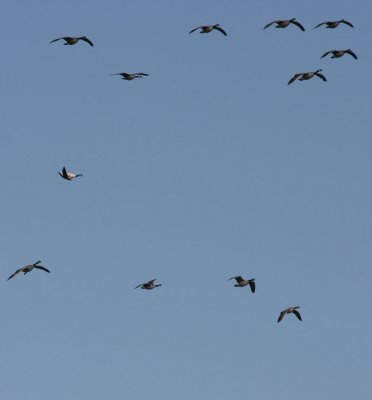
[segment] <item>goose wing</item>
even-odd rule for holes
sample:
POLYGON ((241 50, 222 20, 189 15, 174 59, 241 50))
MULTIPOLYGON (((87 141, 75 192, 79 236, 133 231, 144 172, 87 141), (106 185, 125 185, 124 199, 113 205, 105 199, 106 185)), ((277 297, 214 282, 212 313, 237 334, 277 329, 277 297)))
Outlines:
POLYGON ((302 76, 302 73, 298 73, 300 74, 295 74, 289 81, 287 85, 289 85, 299 78, 300 77, 302 76))
POLYGON ((92 41, 88 38, 86 36, 82 36, 84 37, 79 38, 89 44, 91 47, 94 47, 94 45, 92 41))
POLYGON ((349 22, 343 19, 343 20, 338 21, 341 23, 343 23, 351 27, 352 29, 354 27, 353 24, 352 24, 349 22))
POLYGON ((191 30, 189 33, 190 34, 194 32, 199 29, 202 29, 203 27, 204 26, 201 26, 197 27, 191 30))
POLYGON ((302 24, 301 24, 297 21, 292 21, 292 20, 289 22, 295 25, 301 29, 303 31, 305 31, 305 29, 302 24))
POLYGON ((242 276, 234 276, 236 277, 232 277, 227 280, 230 280, 235 279, 238 283, 242 282, 244 279, 243 280, 242 276))
POLYGON ((333 53, 333 50, 329 51, 325 53, 320 57, 323 58, 327 56, 332 53, 333 53))
POLYGON ((218 26, 217 26, 215 27, 214 28, 214 29, 219 31, 220 32, 224 35, 227 36, 227 32, 226 34, 225 30, 218 26))
POLYGON ((66 40, 67 39, 69 38, 67 37, 59 37, 61 38, 57 38, 49 42, 49 44, 56 42, 62 39, 66 40))
POLYGON ((145 76, 149 76, 149 74, 144 73, 140 72, 136 72, 135 74, 134 72, 134 75, 145 76))
POLYGON ((145 284, 143 283, 142 283, 138 285, 134 288, 136 289, 143 286, 145 284))
POLYGON ((19 273, 22 272, 23 268, 21 268, 17 270, 10 276, 9 277, 7 280, 9 280, 19 273))
POLYGON ((251 289, 252 293, 255 293, 256 286, 255 281, 251 280, 249 281, 249 285, 251 289))
POLYGON ((65 165, 62 170, 62 174, 65 179, 69 179, 69 176, 67 171, 65 167, 65 165))
POLYGON ((149 281, 146 283, 149 285, 154 285, 154 282, 158 279, 154 279, 149 281))
POLYGON ((296 309, 295 311, 294 309, 293 314, 295 314, 297 318, 301 321, 302 321, 302 319, 300 314, 296 309))
POLYGON ((277 21, 279 20, 274 20, 276 21, 273 21, 264 26, 263 30, 264 29, 265 29, 269 27, 275 23, 279 22, 277 21))
POLYGON ((344 52, 350 55, 355 59, 358 59, 357 55, 351 50, 349 50, 351 49, 347 50, 344 52))
POLYGON ((50 273, 50 271, 44 267, 42 266, 34 265, 34 268, 36 268, 44 271, 50 273))
POLYGON ((277 321, 278 323, 283 320, 283 319, 287 312, 287 310, 284 310, 283 312, 282 310, 277 321))
POLYGON ((319 24, 312 29, 315 29, 327 23, 325 22, 323 22, 319 24))
POLYGON ((326 77, 322 74, 318 72, 314 74, 317 76, 325 82, 327 81, 326 77))

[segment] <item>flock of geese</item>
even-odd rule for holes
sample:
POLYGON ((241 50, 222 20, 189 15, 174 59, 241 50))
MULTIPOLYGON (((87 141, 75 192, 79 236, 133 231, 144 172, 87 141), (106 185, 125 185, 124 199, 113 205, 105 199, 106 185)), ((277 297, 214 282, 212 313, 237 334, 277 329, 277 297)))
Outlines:
MULTIPOLYGON (((275 27, 283 29, 293 25, 297 27, 302 31, 305 31, 304 26, 295 18, 283 20, 276 20, 265 25, 263 29, 266 29, 275 24, 275 27)), ((324 81, 328 81, 325 76, 321 74, 322 70, 319 69, 313 72, 304 72, 295 74, 289 81, 288 85, 297 80, 301 81, 308 80, 316 76, 324 81)), ((42 262, 40 260, 36 262, 25 266, 16 270, 7 280, 11 279, 20 273, 26 274, 36 269, 51 273, 48 269, 39 264, 42 262)), ((49 43, 54 43, 61 40, 65 41, 64 45, 74 45, 81 41, 88 43, 92 47, 94 47, 93 42, 85 36, 76 37, 70 36, 66 36, 54 39, 49 43)), ((218 24, 213 25, 206 25, 197 27, 190 30, 189 35, 198 30, 202 34, 210 33, 213 31, 217 31, 227 37, 227 32, 218 24)), ((241 288, 249 286, 252 293, 255 293, 256 289, 255 279, 245 279, 241 276, 235 276, 228 279, 236 281, 235 287, 241 288)), ((324 58, 331 54, 331 58, 339 58, 347 54, 351 56, 355 59, 358 59, 357 55, 350 49, 344 50, 329 50, 320 57, 324 58)), ((353 25, 345 19, 340 20, 321 22, 312 29, 315 29, 324 26, 329 29, 336 29, 341 23, 353 28, 353 25)), ((300 322, 302 318, 298 310, 301 306, 293 306, 285 309, 280 312, 277 322, 282 321, 287 314, 294 314, 300 322)), ((110 75, 117 75, 128 81, 149 76, 149 74, 141 72, 132 73, 121 72, 110 75)), ((75 173, 67 171, 65 165, 58 174, 64 179, 69 181, 84 176, 80 173, 75 173)), ((156 279, 136 285, 135 289, 139 288, 147 290, 152 290, 163 285, 160 283, 156 283, 156 279)))

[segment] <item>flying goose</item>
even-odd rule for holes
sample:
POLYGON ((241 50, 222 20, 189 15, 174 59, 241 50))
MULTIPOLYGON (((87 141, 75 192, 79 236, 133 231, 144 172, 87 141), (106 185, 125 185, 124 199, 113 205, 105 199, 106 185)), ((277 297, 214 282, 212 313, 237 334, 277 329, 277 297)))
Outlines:
POLYGON ((344 54, 348 54, 352 56, 354 59, 358 59, 357 55, 350 49, 346 49, 348 50, 332 50, 327 52, 323 54, 321 58, 323 58, 330 54, 332 54, 331 58, 339 58, 343 56, 344 54))
POLYGON ((159 284, 155 284, 156 278, 145 283, 140 284, 134 288, 136 289, 140 287, 143 289, 150 290, 163 285, 159 284))
POLYGON ((42 270, 46 272, 50 273, 50 271, 44 267, 40 265, 37 265, 42 262, 40 260, 33 264, 27 265, 19 269, 12 274, 7 280, 9 280, 19 273, 23 271, 24 275, 33 270, 34 268, 42 270))
POLYGON ((218 30, 220 32, 224 35, 227 36, 227 33, 221 28, 219 24, 214 25, 200 26, 198 27, 193 29, 188 33, 190 34, 199 29, 201 30, 200 33, 205 34, 205 33, 209 33, 214 30, 218 30))
POLYGON ((255 283, 255 279, 250 279, 246 280, 241 277, 243 276, 235 276, 237 277, 232 277, 227 280, 230 280, 235 279, 237 283, 237 284, 233 285, 236 287, 244 287, 248 285, 249 285, 252 292, 253 294, 255 291, 256 287, 255 283))
POLYGON ((323 70, 321 69, 319 69, 313 72, 308 72, 295 74, 289 81, 288 84, 289 85, 295 81, 296 80, 302 81, 304 80, 308 80, 314 77, 315 76, 319 77, 321 79, 326 82, 327 81, 326 77, 323 74, 319 73, 323 70))
POLYGON ((141 78, 144 76, 149 76, 149 74, 141 73, 131 73, 121 72, 123 73, 118 73, 110 74, 111 76, 118 75, 122 76, 122 79, 130 81, 136 78, 141 78))
POLYGON ((340 19, 342 20, 334 21, 329 21, 323 22, 314 27, 313 29, 315 29, 323 25, 326 25, 326 28, 333 29, 339 26, 340 23, 343 23, 351 27, 352 29, 354 26, 352 24, 344 19, 340 19))
POLYGON ((279 318, 278 318, 277 322, 279 323, 286 315, 291 313, 295 314, 297 318, 301 321, 302 321, 302 319, 300 313, 296 310, 301 307, 300 306, 296 306, 294 307, 290 307, 280 312, 279 318))
POLYGON ((70 181, 78 177, 84 176, 81 174, 75 174, 71 172, 67 172, 65 167, 63 167, 62 172, 58 172, 58 173, 62 178, 67 180, 70 181))
POLYGON ((50 44, 63 39, 65 41, 64 45, 74 45, 80 40, 87 42, 92 48, 94 45, 91 40, 89 40, 86 36, 78 37, 72 37, 66 36, 64 37, 58 38, 51 41, 50 44))
POLYGON ((274 24, 276 24, 276 28, 285 28, 289 26, 291 24, 293 24, 300 28, 303 31, 305 31, 305 28, 294 18, 287 20, 276 20, 271 22, 266 25, 263 29, 265 29, 269 27, 274 24))

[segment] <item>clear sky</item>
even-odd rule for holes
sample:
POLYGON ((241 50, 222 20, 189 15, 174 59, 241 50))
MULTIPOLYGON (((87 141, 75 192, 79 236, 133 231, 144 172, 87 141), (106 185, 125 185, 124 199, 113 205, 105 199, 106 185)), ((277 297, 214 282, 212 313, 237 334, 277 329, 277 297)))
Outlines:
POLYGON ((2 0, 0 7, 0 29, 2 41, 0 89, 1 242, 2 254, 0 302, 1 321, 0 372, 1 397, 7 400, 96 400, 107 399, 200 400, 251 399, 260 400, 368 399, 371 392, 372 324, 369 318, 372 293, 372 149, 371 76, 372 54, 371 1, 226 0, 88 1, 2 0), (297 72, 311 71, 321 68, 328 82, 316 78, 286 86, 289 79, 297 72), (307 28, 305 33, 295 27, 262 29, 269 21, 295 17, 307 28), (40 259, 51 274, 39 270, 5 281, 14 270, 40 259), (67 35, 85 35, 96 44, 93 48, 83 41, 72 47, 50 40, 67 35), (229 35, 188 33, 195 26, 220 23, 229 35), (248 288, 236 288, 228 278, 237 275, 256 279, 257 291, 253 295, 248 288), (319 59, 326 50, 351 48, 359 57, 358 61, 347 55, 340 59, 319 59), (312 27, 323 21, 345 18, 355 25, 354 30, 345 25, 334 30, 312 27), (278 313, 286 307, 300 305, 303 322, 290 315, 277 325, 278 313), (149 77, 128 82, 109 74, 123 71, 150 73, 149 77), (156 277, 163 286, 152 291, 134 290, 136 285, 156 277), (84 175, 71 183, 60 178, 57 173, 63 167, 84 175))

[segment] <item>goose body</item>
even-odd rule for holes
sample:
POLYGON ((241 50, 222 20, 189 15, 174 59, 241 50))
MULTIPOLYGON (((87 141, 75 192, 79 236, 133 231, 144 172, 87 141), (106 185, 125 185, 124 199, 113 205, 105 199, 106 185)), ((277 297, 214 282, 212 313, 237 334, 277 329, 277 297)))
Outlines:
POLYGON ((60 40, 64 40, 65 41, 64 45, 74 45, 80 41, 80 40, 84 41, 90 45, 92 47, 94 46, 93 42, 85 36, 78 37, 74 37, 67 36, 59 38, 58 38, 51 41, 50 43, 53 43, 60 40))
POLYGON ((313 72, 307 72, 295 74, 289 81, 288 84, 289 85, 295 81, 296 80, 302 81, 311 79, 315 76, 319 77, 321 79, 326 82, 327 81, 326 77, 323 74, 319 73, 323 70, 319 69, 313 72))
POLYGON ((254 293, 256 288, 255 279, 243 279, 242 276, 237 276, 227 279, 230 280, 235 279, 237 283, 233 286, 238 287, 244 287, 248 285, 249 285, 252 292, 253 293, 254 293))
POLYGON ((156 279, 154 279, 147 282, 138 285, 134 288, 136 289, 140 287, 141 287, 141 289, 151 290, 157 287, 162 286, 161 284, 155 284, 156 279))
POLYGON ((301 24, 294 18, 286 20, 276 20, 271 22, 266 25, 263 29, 265 29, 269 27, 274 24, 276 24, 276 28, 286 28, 291 24, 295 25, 303 31, 305 31, 305 29, 302 24, 301 24))
POLYGON ((122 79, 130 81, 137 78, 143 78, 143 76, 149 76, 149 74, 138 72, 140 73, 129 73, 123 72, 121 73, 117 73, 111 74, 111 76, 118 75, 119 75, 123 78, 122 79))
POLYGON ((40 260, 33 264, 27 265, 15 271, 7 280, 9 280, 18 274, 18 273, 23 272, 24 274, 24 275, 32 271, 34 268, 42 270, 46 272, 50 273, 50 271, 44 267, 40 265, 39 265, 41 262, 40 260))
POLYGON ((332 54, 331 58, 339 58, 347 54, 351 55, 354 59, 358 59, 357 55, 350 49, 346 49, 348 50, 332 50, 327 52, 323 54, 321 58, 323 58, 329 55, 330 54, 332 54))
POLYGON ((71 172, 67 172, 66 168, 64 167, 63 166, 62 172, 58 172, 59 175, 64 179, 70 181, 78 177, 84 176, 81 174, 76 174, 71 172))
POLYGON ((227 36, 227 34, 225 30, 221 28, 219 24, 215 24, 217 25, 212 25, 200 26, 193 29, 188 33, 190 34, 199 29, 200 29, 200 33, 202 33, 203 34, 213 32, 211 31, 216 30, 220 32, 224 35, 227 36))
POLYGON ((278 323, 283 320, 284 317, 288 314, 293 313, 301 322, 302 320, 300 313, 296 310, 300 308, 300 306, 296 306, 294 307, 290 307, 280 312, 280 313, 279 317, 277 321, 278 323))
POLYGON ((347 25, 352 28, 354 27, 352 24, 344 19, 340 19, 342 20, 332 21, 326 21, 321 23, 314 27, 314 29, 315 29, 323 25, 327 26, 326 27, 326 28, 331 29, 337 28, 342 23, 347 25))

